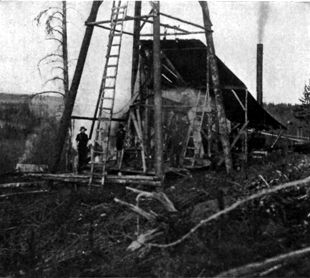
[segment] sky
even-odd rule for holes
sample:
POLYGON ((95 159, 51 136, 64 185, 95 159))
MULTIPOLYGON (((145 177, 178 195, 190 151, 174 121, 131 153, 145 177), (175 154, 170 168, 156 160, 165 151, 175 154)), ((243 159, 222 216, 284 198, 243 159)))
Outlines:
MULTIPOLYGON (((244 82, 254 96, 256 95, 256 47, 261 32, 264 45, 264 102, 283 103, 297 103, 305 84, 309 82, 310 76, 310 4, 299 2, 217 2, 210 1, 209 5, 213 31, 216 53, 225 64, 244 82), (259 29, 259 22, 264 22, 264 29, 259 29), (260 12, 264 12, 264 16, 260 17, 260 12)), ((39 12, 51 6, 60 6, 62 2, 0 1, 0 24, 1 28, 0 43, 0 60, 2 65, 0 69, 0 92, 19 93, 33 93, 45 90, 60 90, 62 85, 58 82, 51 82, 44 85, 45 81, 58 71, 51 72, 50 64, 41 67, 41 75, 38 70, 38 61, 47 54, 52 53, 57 46, 53 41, 46 40, 47 36, 42 25, 38 27, 34 19, 39 12)), ((99 89, 100 82, 104 66, 108 32, 95 28, 78 94, 75 112, 91 115, 99 89)), ((68 2, 68 31, 70 70, 70 77, 72 77, 85 29, 84 23, 89 14, 91 2, 82 1, 78 2, 68 2)), ((131 49, 132 41, 130 37, 124 36, 123 40, 116 98, 116 111, 124 106, 130 99, 131 49)), ((161 11, 203 25, 200 6, 196 1, 184 2, 161 2, 161 11)), ((105 1, 101 6, 97 19, 104 20, 109 18, 111 2, 105 1)), ((148 13, 150 9, 150 4, 144 1, 142 14, 148 13)), ((129 2, 128 15, 133 15, 133 2, 129 2)), ((187 36, 205 41, 204 35, 187 36)), ((124 29, 132 31, 132 23, 127 22, 124 29)), ((162 22, 166 23, 175 24, 169 20, 162 18, 162 22)), ((151 25, 147 29, 151 32, 151 25)), ((180 27, 187 27, 181 24, 180 27)))

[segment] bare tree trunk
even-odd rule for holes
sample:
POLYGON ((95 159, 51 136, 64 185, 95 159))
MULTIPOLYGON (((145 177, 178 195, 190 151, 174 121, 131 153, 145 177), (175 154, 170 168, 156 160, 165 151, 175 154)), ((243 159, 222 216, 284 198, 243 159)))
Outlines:
POLYGON ((232 171, 232 162, 230 144, 226 118, 226 114, 224 109, 222 93, 220 87, 219 89, 220 83, 218 69, 216 60, 215 51, 212 33, 211 27, 212 25, 210 18, 209 12, 208 5, 206 1, 199 1, 202 9, 203 16, 204 22, 204 26, 206 30, 206 36, 207 46, 210 64, 211 76, 214 90, 216 111, 219 127, 220 138, 222 145, 225 160, 226 172, 229 173, 232 171))
POLYGON ((62 27, 63 31, 62 38, 62 44, 63 68, 63 75, 64 79, 63 84, 64 84, 65 98, 68 94, 69 88, 69 82, 68 57, 68 53, 67 34, 67 14, 66 1, 62 1, 62 11, 63 15, 62 20, 62 27))
MULTIPOLYGON (((66 1, 62 1, 62 15, 63 13, 62 20, 62 45, 63 67, 63 80, 64 94, 65 98, 67 97, 69 90, 69 76, 68 55, 68 50, 67 29, 67 8, 66 1)), ((72 146, 71 143, 71 136, 72 132, 71 121, 68 129, 68 133, 65 151, 65 158, 66 170, 69 170, 70 166, 71 157, 70 156, 72 146)))
POLYGON ((163 177, 163 150, 162 127, 162 103, 161 80, 161 70, 160 47, 160 5, 159 1, 153 1, 154 16, 153 31, 153 63, 154 79, 153 83, 154 95, 154 120, 155 142, 155 173, 162 181, 163 177))
MULTIPOLYGON (((70 125, 72 113, 76 97, 84 67, 86 58, 92 35, 94 26, 89 24, 86 28, 84 38, 81 46, 79 55, 74 75, 72 81, 70 89, 65 99, 65 105, 63 113, 58 130, 57 137, 55 144, 55 148, 54 159, 52 168, 52 172, 57 172, 58 168, 67 134, 70 125)), ((96 19, 98 11, 102 1, 93 1, 90 13, 87 22, 94 22, 96 19)))

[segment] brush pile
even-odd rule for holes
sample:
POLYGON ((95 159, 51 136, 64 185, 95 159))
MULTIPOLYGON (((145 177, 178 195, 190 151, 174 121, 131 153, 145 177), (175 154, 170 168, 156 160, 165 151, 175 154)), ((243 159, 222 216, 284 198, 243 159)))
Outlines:
POLYGON ((308 276, 310 265, 307 259, 307 249, 310 245, 310 185, 298 184, 271 192, 279 185, 310 177, 310 159, 300 155, 292 155, 263 165, 252 165, 244 172, 238 172, 232 177, 226 177, 223 173, 208 171, 197 171, 183 177, 168 177, 163 193, 153 192, 148 187, 136 189, 132 187, 112 186, 90 191, 83 187, 73 188, 65 187, 60 183, 54 185, 53 189, 46 187, 41 194, 22 194, 33 189, 25 188, 13 189, 9 192, 1 187, 0 210, 0 276, 54 277, 67 276, 97 277, 108 276, 145 276, 162 277, 173 276, 184 277, 189 276, 208 277, 218 275, 228 277, 275 277, 308 276), (252 199, 248 197, 263 191, 267 193, 252 199))

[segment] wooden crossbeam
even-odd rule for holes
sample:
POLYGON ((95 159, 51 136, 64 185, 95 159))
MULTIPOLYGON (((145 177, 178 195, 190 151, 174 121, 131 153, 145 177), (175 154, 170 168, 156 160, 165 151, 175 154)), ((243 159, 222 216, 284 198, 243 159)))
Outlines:
MULTIPOLYGON (((161 33, 160 36, 180 36, 184 35, 199 34, 203 34, 206 32, 202 31, 189 31, 185 33, 178 32, 172 33, 161 33)), ((148 37, 153 36, 153 34, 151 33, 147 34, 142 34, 139 36, 148 37)))
POLYGON ((247 110, 246 109, 244 105, 238 96, 236 92, 232 89, 231 91, 232 91, 235 97, 239 103, 243 110, 247 110))

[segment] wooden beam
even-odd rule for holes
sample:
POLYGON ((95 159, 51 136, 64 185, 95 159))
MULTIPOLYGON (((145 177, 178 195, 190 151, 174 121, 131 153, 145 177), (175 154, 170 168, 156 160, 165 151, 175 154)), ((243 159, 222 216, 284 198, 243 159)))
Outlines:
MULTIPOLYGON (((111 27, 108 27, 97 24, 94 24, 96 25, 92 25, 106 30, 111 30, 111 27)), ((115 32, 119 33, 123 32, 121 33, 128 35, 133 36, 133 33, 127 32, 125 31, 115 30, 115 32)))
MULTIPOLYGON (((65 99, 65 105, 58 129, 56 138, 54 155, 53 159, 52 172, 56 172, 58 169, 65 142, 67 135, 71 122, 71 117, 76 97, 83 71, 89 47, 91 39, 93 32, 93 26, 87 26, 85 32, 75 70, 70 89, 65 99)), ((95 21, 102 1, 93 1, 88 21, 95 21)))
POLYGON ((140 30, 141 20, 140 22, 141 16, 141 1, 136 1, 135 4, 134 18, 133 35, 133 43, 132 62, 132 67, 131 86, 131 95, 135 94, 134 93, 134 88, 138 70, 139 62, 139 46, 140 34, 140 30))
MULTIPOLYGON (((231 149, 233 149, 233 148, 242 135, 244 131, 249 123, 249 121, 247 121, 241 128, 239 131, 238 135, 235 137, 231 145, 231 149)), ((224 158, 221 158, 219 162, 218 161, 218 166, 219 166, 224 162, 224 158)))
MULTIPOLYGON (((141 12, 139 16, 133 16, 135 17, 127 16, 123 19, 121 19, 113 20, 113 22, 125 21, 136 20, 136 19, 139 20, 147 19, 153 16, 150 14, 142 16, 141 17, 141 12)), ((103 21, 87 22, 85 22, 85 25, 92 25, 97 26, 103 24, 111 23, 111 20, 105 20, 103 21)), ((138 0, 137 2, 139 2, 138 0)))
MULTIPOLYGON (((154 12, 153 8, 152 8, 149 13, 148 16, 148 17, 152 17, 153 16, 153 12, 154 12)), ((140 27, 140 32, 141 32, 146 23, 144 20, 142 24, 140 27)))
POLYGON ((155 171, 157 176, 163 181, 163 145, 162 122, 162 103, 161 80, 161 71, 160 38, 160 1, 153 1, 152 4, 154 11, 153 36, 153 73, 154 103, 154 121, 155 143, 155 171))
MULTIPOLYGON (((96 118, 92 117, 80 116, 71 116, 71 119, 80 120, 85 120, 96 121, 98 120, 97 116, 96 118)), ((126 119, 116 118, 112 118, 111 121, 122 122, 126 121, 126 119)))
MULTIPOLYGON (((177 30, 183 32, 188 33, 188 31, 184 29, 180 28, 177 26, 173 26, 169 24, 160 23, 161 28, 162 27, 165 27, 169 29, 177 30)), ((153 24, 154 22, 154 21, 146 19, 142 19, 144 22, 153 24)), ((132 17, 128 16, 128 18, 134 19, 134 17, 132 17)))
MULTIPOLYGON (((164 16, 168 18, 173 19, 186 24, 199 28, 203 30, 206 30, 205 27, 202 26, 188 21, 172 16, 161 12, 160 15, 164 16)), ((210 29, 209 31, 211 31, 210 29)), ((205 33, 204 31, 203 33, 205 33)))
MULTIPOLYGON (((161 33, 160 36, 180 36, 184 35, 199 34, 204 34, 204 31, 199 31, 195 32, 187 31, 189 32, 184 33, 186 32, 182 33, 181 32, 169 33, 161 33)), ((149 37, 153 35, 154 34, 148 33, 150 34, 142 34, 139 36, 145 37, 149 37)))
POLYGON ((236 92, 232 89, 231 91, 232 91, 235 97, 244 111, 245 111, 245 107, 243 103, 241 101, 236 92))
POLYGON ((215 50, 213 38, 211 30, 212 23, 211 22, 209 12, 208 5, 206 1, 199 1, 202 10, 203 16, 204 24, 206 31, 207 53, 209 57, 210 70, 212 82, 214 86, 213 92, 214 90, 215 100, 216 112, 219 128, 220 139, 222 146, 225 161, 226 171, 228 175, 233 169, 232 164, 231 149, 230 145, 229 138, 226 115, 223 102, 223 98, 221 89, 219 88, 220 84, 218 68, 215 54, 215 50))

